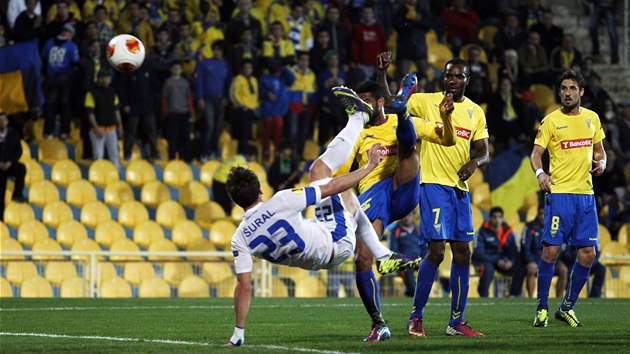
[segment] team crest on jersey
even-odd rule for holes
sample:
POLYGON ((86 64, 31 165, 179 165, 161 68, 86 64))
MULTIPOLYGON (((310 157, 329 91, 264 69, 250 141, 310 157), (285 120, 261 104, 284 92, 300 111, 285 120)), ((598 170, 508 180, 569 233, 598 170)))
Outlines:
POLYGON ((300 194, 304 192, 304 189, 302 188, 293 188, 291 191, 296 194, 300 194))
POLYGON ((590 128, 591 124, 592 119, 591 121, 591 119, 587 119, 585 120, 588 128, 590 128))
POLYGON ((472 119, 473 114, 473 110, 471 109, 467 109, 468 114, 470 119, 472 119))

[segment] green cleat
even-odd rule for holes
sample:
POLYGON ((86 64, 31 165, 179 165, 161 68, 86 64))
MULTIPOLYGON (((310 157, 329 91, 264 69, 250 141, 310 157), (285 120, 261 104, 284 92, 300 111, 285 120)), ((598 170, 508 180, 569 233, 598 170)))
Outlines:
POLYGON ((556 312, 555 314, 555 318, 566 323, 571 327, 578 327, 582 326, 582 325, 577 318, 573 309, 566 311, 562 311, 560 307, 556 312))
POLYGON ((534 327, 547 327, 548 319, 548 310, 546 309, 542 309, 537 311, 536 317, 534 323, 534 327))
POLYGON ((364 101, 351 89, 347 87, 343 86, 340 86, 332 88, 332 92, 335 96, 343 105, 347 114, 350 115, 358 111, 366 112, 368 116, 368 120, 372 117, 373 113, 373 107, 368 103, 364 101))
POLYGON ((382 274, 387 274, 393 272, 412 268, 417 269, 419 264, 422 260, 420 257, 416 258, 393 252, 388 259, 381 260, 377 260, 376 263, 378 272, 382 274))

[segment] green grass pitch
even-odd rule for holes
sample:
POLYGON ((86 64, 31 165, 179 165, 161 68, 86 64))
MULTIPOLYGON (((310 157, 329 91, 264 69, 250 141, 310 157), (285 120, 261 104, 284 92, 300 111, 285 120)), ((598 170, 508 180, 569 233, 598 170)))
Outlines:
MULTIPOLYGON (((584 327, 573 329, 551 317, 547 328, 532 328, 536 301, 527 299, 470 299, 465 318, 473 328, 486 334, 485 338, 447 337, 444 333, 450 309, 449 299, 431 299, 425 311, 426 338, 409 337, 406 333, 406 322, 411 305, 411 298, 384 298, 381 307, 392 332, 392 339, 382 343, 365 343, 361 340, 368 334, 370 321, 358 299, 270 299, 254 298, 249 316, 244 346, 237 350, 242 353, 366 353, 375 351, 392 353, 431 352, 485 353, 489 352, 558 353, 630 353, 630 331, 626 322, 630 315, 630 299, 579 299, 576 312, 584 327)), ((0 304, 0 353, 41 352, 122 353, 235 352, 221 346, 229 340, 233 326, 232 299, 1 299, 0 304)), ((560 299, 551 299, 551 309, 559 305, 560 299)))

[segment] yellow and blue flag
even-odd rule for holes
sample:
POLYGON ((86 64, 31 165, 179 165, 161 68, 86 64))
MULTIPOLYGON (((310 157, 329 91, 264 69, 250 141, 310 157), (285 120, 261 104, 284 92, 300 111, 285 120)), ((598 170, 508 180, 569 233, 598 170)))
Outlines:
POLYGON ((492 205, 502 207, 506 215, 516 212, 523 206, 525 198, 531 194, 539 191, 538 181, 531 169, 529 156, 523 147, 517 147, 504 152, 494 158, 490 163, 488 167, 488 182, 490 186, 492 205))
POLYGON ((8 114, 12 114, 29 111, 43 104, 44 100, 41 83, 41 60, 36 41, 26 41, 0 47, 0 111, 8 114))

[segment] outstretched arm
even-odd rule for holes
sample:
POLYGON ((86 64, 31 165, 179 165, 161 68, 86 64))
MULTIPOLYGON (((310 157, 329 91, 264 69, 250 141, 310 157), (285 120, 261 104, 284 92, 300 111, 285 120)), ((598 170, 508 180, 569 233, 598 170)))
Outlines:
POLYGON ((235 289, 234 298, 235 320, 235 326, 233 335, 229 343, 233 346, 241 346, 244 342, 244 332, 246 320, 250 308, 251 292, 251 272, 246 272, 237 274, 237 284, 235 289))
POLYGON ((353 187, 362 179, 368 175, 380 162, 383 158, 383 146, 380 144, 374 144, 368 152, 368 163, 363 167, 347 174, 341 175, 332 179, 326 184, 320 186, 321 194, 321 198, 323 198, 340 193, 353 187))
POLYGON ((385 97, 385 106, 390 107, 393 99, 393 97, 389 89, 387 81, 387 70, 389 66, 392 62, 392 54, 391 50, 386 52, 382 52, 378 54, 376 59, 377 77, 376 81, 385 91, 387 97, 385 97))

